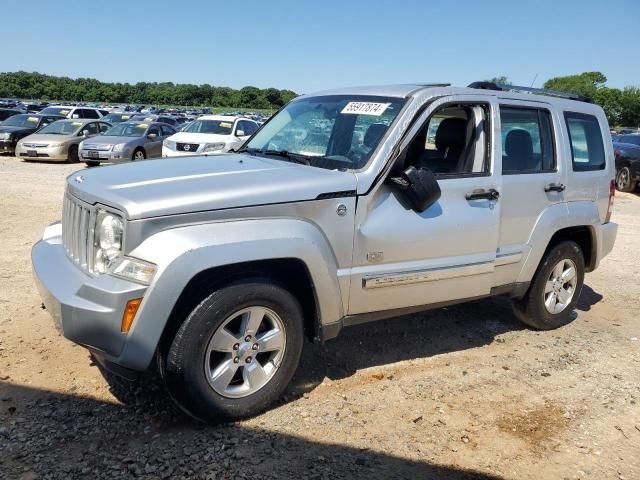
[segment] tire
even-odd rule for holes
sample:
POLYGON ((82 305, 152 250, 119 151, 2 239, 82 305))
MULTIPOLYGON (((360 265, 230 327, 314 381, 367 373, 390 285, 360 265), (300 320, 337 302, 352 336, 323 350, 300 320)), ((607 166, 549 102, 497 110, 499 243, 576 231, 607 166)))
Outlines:
POLYGON ((77 163, 79 162, 78 151, 78 147, 77 145, 73 145, 69 148, 68 153, 68 158, 67 162, 70 163, 77 163))
POLYGON ((514 301, 514 311, 519 320, 530 327, 540 330, 551 330, 568 324, 575 319, 574 309, 580 295, 584 280, 585 265, 582 251, 576 243, 571 241, 564 241, 554 246, 547 252, 538 268, 528 292, 523 299, 514 301), (573 278, 565 283, 561 280, 557 281, 552 280, 558 276, 560 262, 564 262, 562 266, 563 280, 571 278, 568 271, 571 267, 575 269, 573 278), (553 299, 554 293, 556 301, 555 308, 553 299), (572 292, 569 299, 566 292, 572 292), (562 302, 563 298, 568 298, 568 301, 562 302), (549 310, 548 305, 553 309, 554 313, 549 310))
POLYGON ((616 177, 616 187, 618 191, 625 192, 633 192, 636 187, 636 180, 632 179, 630 167, 625 165, 620 168, 617 172, 616 177))
POLYGON ((100 165, 100 162, 96 161, 85 161, 85 163, 87 166, 88 167, 96 167, 100 165))
POLYGON ((179 328, 160 364, 162 377, 172 398, 188 414, 201 421, 224 421, 240 419, 258 414, 280 397, 289 383, 298 365, 303 344, 303 315, 299 302, 288 290, 268 280, 255 278, 237 282, 213 292, 194 309, 179 328), (261 326, 254 335, 246 336, 244 329, 247 323, 261 326), (278 337, 280 350, 266 351, 277 343, 267 344, 264 340, 268 338, 273 342, 278 337), (222 352, 213 347, 215 338, 219 345, 222 352), (248 318, 262 319, 257 322, 246 322, 248 318), (260 343, 258 350, 254 350, 254 343, 260 343))
POLYGON ((139 148, 135 150, 132 155, 132 161, 143 160, 147 158, 144 150, 140 148, 139 148))

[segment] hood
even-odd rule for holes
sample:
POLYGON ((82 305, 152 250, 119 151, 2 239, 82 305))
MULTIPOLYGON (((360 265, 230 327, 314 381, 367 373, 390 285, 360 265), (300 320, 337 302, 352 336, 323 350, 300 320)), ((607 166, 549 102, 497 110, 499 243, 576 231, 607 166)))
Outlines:
POLYGON ((170 140, 181 143, 212 143, 223 142, 229 139, 231 135, 214 134, 200 133, 182 132, 178 132, 170 137, 169 136, 170 140))
POLYGON ((16 133, 20 134, 33 132, 37 129, 35 128, 31 128, 15 126, 1 126, 0 124, 0 133, 16 133))
MULTIPOLYGON (((75 135, 67 135, 47 134, 43 134, 35 133, 23 139, 24 142, 31 143, 31 142, 38 143, 62 143, 67 142, 74 139, 74 136, 75 135)), ((75 137, 78 141, 83 139, 80 137, 75 137)))
POLYGON ((68 177, 67 184, 70 193, 91 204, 100 203, 122 210, 129 219, 135 219, 195 212, 279 203, 286 203, 315 199, 321 194, 356 190, 356 176, 352 173, 322 169, 275 159, 252 156, 247 154, 229 154, 209 157, 174 157, 158 160, 149 160, 83 170, 68 177))
POLYGON ((145 138, 143 137, 119 136, 113 136, 97 135, 88 138, 84 140, 84 145, 89 144, 112 145, 124 143, 134 143, 145 138))

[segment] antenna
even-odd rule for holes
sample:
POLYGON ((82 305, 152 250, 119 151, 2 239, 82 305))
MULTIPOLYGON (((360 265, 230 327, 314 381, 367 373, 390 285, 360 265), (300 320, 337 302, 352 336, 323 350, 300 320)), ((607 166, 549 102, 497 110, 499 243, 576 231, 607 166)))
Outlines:
POLYGON ((531 83, 530 87, 534 87, 533 86, 538 76, 538 73, 536 73, 532 82, 531 83))

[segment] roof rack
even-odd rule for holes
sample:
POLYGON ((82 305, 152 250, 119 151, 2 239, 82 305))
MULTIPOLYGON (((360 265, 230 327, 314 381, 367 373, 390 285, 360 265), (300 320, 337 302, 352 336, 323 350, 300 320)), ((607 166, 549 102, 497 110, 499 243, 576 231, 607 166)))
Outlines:
POLYGON ((591 103, 594 101, 590 97, 566 92, 513 85, 501 84, 485 81, 480 81, 478 82, 474 82, 468 85, 468 88, 502 91, 518 91, 555 97, 591 103))

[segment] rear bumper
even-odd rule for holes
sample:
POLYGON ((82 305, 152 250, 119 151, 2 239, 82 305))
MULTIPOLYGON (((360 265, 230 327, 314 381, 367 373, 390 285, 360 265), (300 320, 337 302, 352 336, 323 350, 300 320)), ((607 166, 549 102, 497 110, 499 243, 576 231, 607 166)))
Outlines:
POLYGON ((602 259, 611 252, 614 246, 618 229, 618 224, 610 221, 609 223, 603 224, 596 228, 597 254, 595 265, 594 269, 597 267, 602 259))
MULTIPOLYGON (((43 302, 53 319, 55 326, 67 339, 84 346, 106 361, 130 368, 133 365, 122 365, 121 354, 127 345, 135 360, 135 336, 120 331, 122 317, 126 303, 131 299, 144 297, 146 287, 107 275, 90 276, 75 265, 67 256, 61 241, 61 228, 59 223, 48 227, 42 240, 36 243, 32 249, 32 264, 35 280, 43 302)), ((145 369, 149 359, 145 358, 141 363, 147 363, 138 369, 145 369)))

